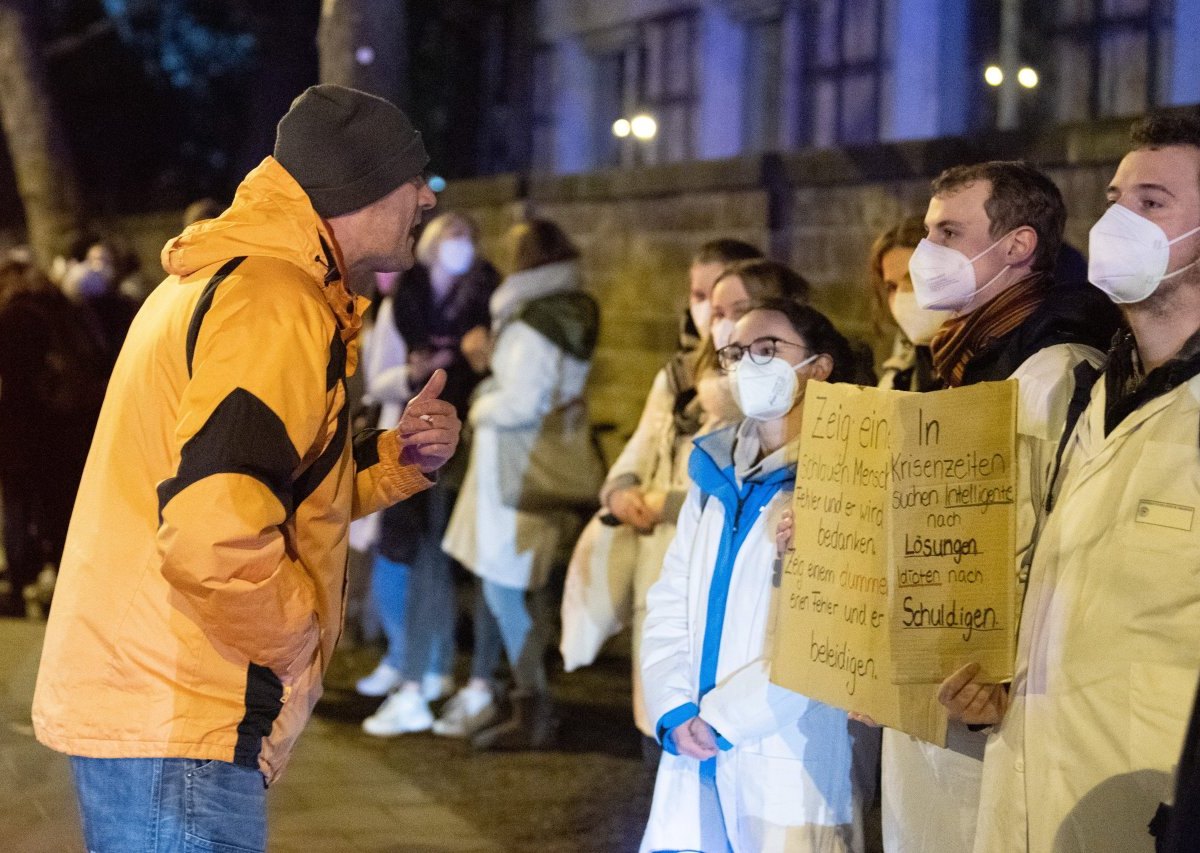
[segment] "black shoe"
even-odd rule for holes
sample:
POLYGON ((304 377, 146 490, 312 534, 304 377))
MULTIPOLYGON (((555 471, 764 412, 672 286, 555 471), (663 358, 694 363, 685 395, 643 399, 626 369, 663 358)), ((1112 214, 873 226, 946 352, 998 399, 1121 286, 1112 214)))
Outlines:
POLYGON ((533 694, 513 694, 511 698, 512 704, 512 713, 506 720, 477 732, 471 739, 472 747, 479 750, 513 751, 518 750, 550 750, 555 744, 559 723, 550 695, 546 693, 533 694))

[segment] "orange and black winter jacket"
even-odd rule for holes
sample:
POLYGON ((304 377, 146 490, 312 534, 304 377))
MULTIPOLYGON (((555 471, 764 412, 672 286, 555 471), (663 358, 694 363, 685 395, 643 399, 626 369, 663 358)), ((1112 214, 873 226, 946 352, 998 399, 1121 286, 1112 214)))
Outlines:
POLYGON ((148 298, 130 330, 111 380, 76 502, 45 643, 32 712, 38 740, 60 752, 93 757, 183 757, 223 760, 260 768, 268 780, 276 778, 320 694, 321 677, 342 628, 349 522, 426 488, 431 482, 414 466, 403 463, 401 441, 393 430, 349 435, 345 379, 355 369, 362 307, 344 286, 333 236, 289 174, 270 157, 247 176, 228 212, 191 227, 164 247, 163 262, 169 276, 148 298))

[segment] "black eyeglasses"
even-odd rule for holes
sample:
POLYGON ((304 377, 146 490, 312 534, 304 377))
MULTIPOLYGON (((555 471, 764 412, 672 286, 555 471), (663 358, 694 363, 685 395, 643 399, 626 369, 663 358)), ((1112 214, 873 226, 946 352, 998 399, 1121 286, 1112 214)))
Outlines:
POLYGON ((745 354, 749 353, 752 362, 759 365, 765 365, 776 356, 778 347, 782 345, 812 351, 806 345, 771 337, 762 337, 754 340, 749 346, 743 346, 739 344, 730 344, 717 351, 718 363, 722 370, 728 371, 733 369, 742 359, 745 354))

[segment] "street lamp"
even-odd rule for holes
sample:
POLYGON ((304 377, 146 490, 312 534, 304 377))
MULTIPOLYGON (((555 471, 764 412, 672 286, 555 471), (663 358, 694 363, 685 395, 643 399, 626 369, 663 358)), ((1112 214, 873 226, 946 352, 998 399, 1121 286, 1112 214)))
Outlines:
POLYGON ((1016 63, 1006 64, 990 64, 984 69, 983 76, 987 85, 998 90, 997 126, 1004 131, 1016 128, 1018 121, 1018 103, 1021 89, 1033 90, 1040 84, 1040 76, 1034 68, 1022 65, 1016 72, 1014 79, 1005 74, 1005 67, 1012 69, 1016 63))
POLYGON ((641 111, 630 118, 622 117, 613 122, 612 133, 619 140, 633 140, 629 142, 623 142, 619 147, 622 162, 631 162, 636 165, 644 165, 647 155, 652 153, 650 144, 658 134, 658 123, 652 115, 641 111))
POLYGON ((633 135, 638 139, 644 141, 648 141, 652 139, 656 136, 658 129, 657 121, 650 114, 643 113, 635 116, 630 123, 630 125, 633 135))

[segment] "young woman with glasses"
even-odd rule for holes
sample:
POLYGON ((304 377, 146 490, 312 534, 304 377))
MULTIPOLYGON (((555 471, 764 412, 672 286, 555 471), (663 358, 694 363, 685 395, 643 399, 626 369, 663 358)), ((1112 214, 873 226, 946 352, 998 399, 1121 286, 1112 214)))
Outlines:
POLYGON ((770 683, 771 625, 777 595, 775 530, 794 488, 805 391, 810 380, 848 381, 853 370, 850 346, 824 315, 794 300, 776 299, 749 305, 713 358, 729 377, 743 420, 697 440, 689 464, 692 484, 658 582, 650 589, 642 646, 642 669, 647 705, 664 749, 642 850, 843 851, 862 850, 862 813, 874 777, 860 757, 878 737, 849 719, 846 713, 770 683))

